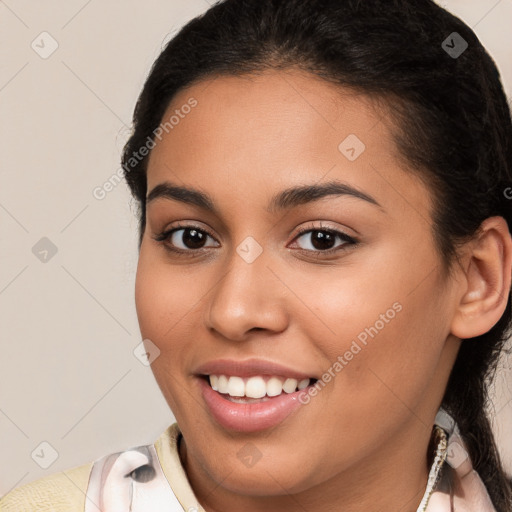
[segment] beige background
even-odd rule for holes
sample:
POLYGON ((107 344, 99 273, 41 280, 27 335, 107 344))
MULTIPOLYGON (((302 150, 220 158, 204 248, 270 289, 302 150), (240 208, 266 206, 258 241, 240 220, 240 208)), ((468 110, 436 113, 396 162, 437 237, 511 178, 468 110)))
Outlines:
MULTIPOLYGON (((67 468, 89 462, 111 452, 153 441, 174 420, 148 369, 131 352, 140 342, 133 295, 137 255, 137 225, 127 187, 121 182, 100 201, 92 193, 119 170, 119 154, 128 134, 134 103, 150 67, 162 47, 185 22, 209 8, 205 0, 155 0, 143 1, 81 0, 54 1, 0 0, 0 228, 0 298, 2 349, 0 367, 0 496, 14 487, 67 468), (54 256, 50 251, 44 264, 31 250, 45 236, 58 249, 54 256), (48 58, 42 58, 54 44, 59 46, 48 58), (52 463, 53 449, 59 455, 52 463)), ((470 24, 498 63, 508 93, 512 96, 512 0, 446 0, 443 4, 470 24)), ((512 374, 509 357, 496 388, 497 434, 508 468, 512 473, 512 374)))

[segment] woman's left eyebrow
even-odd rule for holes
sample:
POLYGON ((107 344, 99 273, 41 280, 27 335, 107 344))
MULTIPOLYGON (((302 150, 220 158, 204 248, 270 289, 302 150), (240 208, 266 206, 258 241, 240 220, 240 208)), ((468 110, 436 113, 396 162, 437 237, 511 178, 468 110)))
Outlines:
POLYGON ((266 210, 270 213, 276 213, 277 211, 288 210, 300 205, 315 201, 331 195, 338 196, 349 196, 358 198, 376 206, 381 210, 385 211, 375 198, 368 194, 346 183, 338 181, 332 181, 320 184, 296 186, 283 190, 272 198, 266 210))
MULTIPOLYGON (((366 193, 359 190, 348 184, 336 180, 321 184, 311 184, 296 186, 286 189, 273 196, 266 209, 267 212, 273 214, 279 211, 291 209, 300 205, 316 201, 328 196, 349 196, 358 198, 376 206, 383 211, 385 211, 375 198, 366 193)), ((197 189, 177 185, 167 181, 155 186, 148 194, 146 198, 146 205, 158 198, 170 199, 193 205, 212 213, 219 215, 213 200, 208 194, 197 189)))

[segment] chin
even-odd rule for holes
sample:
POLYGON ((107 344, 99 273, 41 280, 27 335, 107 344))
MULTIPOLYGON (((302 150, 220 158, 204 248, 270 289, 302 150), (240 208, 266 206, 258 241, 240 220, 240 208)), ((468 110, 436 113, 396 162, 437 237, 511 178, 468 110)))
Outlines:
POLYGON ((329 476, 322 472, 326 464, 320 459, 316 468, 311 454, 304 451, 304 439, 297 446, 281 443, 277 446, 262 437, 253 440, 221 436, 211 433, 200 439, 194 435, 186 437, 196 447, 190 455, 196 458, 197 464, 208 474, 209 478, 225 489, 236 494, 248 496, 277 496, 303 492, 320 483, 329 476))
POLYGON ((263 465, 263 463, 251 468, 245 468, 241 469, 239 464, 227 464, 221 469, 216 469, 211 476, 221 487, 233 493, 248 496, 278 496, 298 493, 306 490, 311 487, 311 480, 305 475, 297 474, 295 465, 287 464, 284 460, 283 463, 278 465, 272 463, 263 465))

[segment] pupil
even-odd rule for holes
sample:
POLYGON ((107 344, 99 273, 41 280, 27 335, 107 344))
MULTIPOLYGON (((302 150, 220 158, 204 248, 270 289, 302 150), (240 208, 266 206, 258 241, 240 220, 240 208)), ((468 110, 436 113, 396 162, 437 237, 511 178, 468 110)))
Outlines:
POLYGON ((195 229, 185 229, 183 235, 183 241, 186 246, 190 248, 201 248, 205 237, 203 233, 195 229))
POLYGON ((316 231, 316 237, 312 232, 312 242, 313 246, 317 249, 328 249, 332 248, 332 244, 335 238, 331 233, 323 231, 316 231))

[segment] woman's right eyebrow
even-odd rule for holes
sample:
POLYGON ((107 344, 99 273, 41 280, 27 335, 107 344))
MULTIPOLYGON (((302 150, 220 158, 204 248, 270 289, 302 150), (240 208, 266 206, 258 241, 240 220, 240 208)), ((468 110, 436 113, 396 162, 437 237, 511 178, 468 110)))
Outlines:
MULTIPOLYGON (((308 184, 291 187, 276 194, 270 201, 265 211, 272 214, 285 210, 289 210, 298 206, 316 201, 328 196, 349 196, 358 198, 376 206, 383 211, 385 210, 374 197, 346 183, 338 181, 331 181, 323 184, 308 184)), ((206 193, 197 189, 178 185, 166 181, 155 186, 146 197, 146 205, 159 198, 174 200, 193 205, 217 215, 219 214, 212 198, 206 193)))

